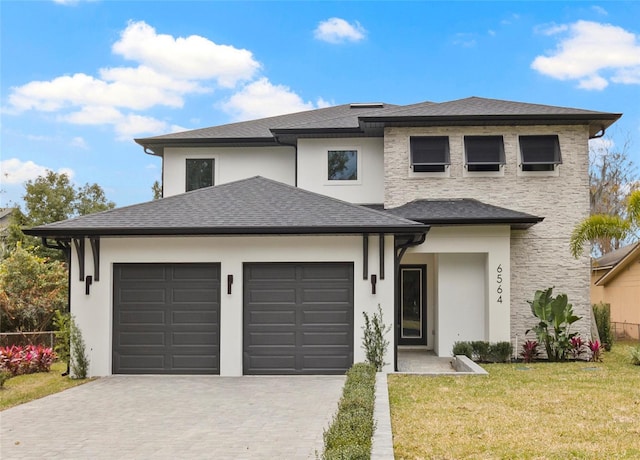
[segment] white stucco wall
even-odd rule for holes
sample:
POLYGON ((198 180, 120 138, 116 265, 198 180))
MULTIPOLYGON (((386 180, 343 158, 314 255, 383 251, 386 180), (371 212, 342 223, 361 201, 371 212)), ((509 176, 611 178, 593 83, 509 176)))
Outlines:
POLYGON ((383 203, 384 197, 384 175, 383 138, 346 138, 344 139, 299 139, 298 144, 298 187, 353 203, 364 204, 374 204, 383 203), (328 150, 358 150, 358 181, 328 181, 328 167, 327 154, 328 150))
POLYGON ((185 192, 186 172, 186 159, 211 158, 215 159, 214 170, 214 184, 217 185, 256 176, 261 176, 291 185, 295 185, 295 151, 293 147, 244 147, 233 148, 229 147, 221 148, 205 147, 195 148, 166 148, 163 157, 163 195, 167 197, 185 192))
POLYGON ((407 251, 400 263, 427 263, 427 319, 434 327, 432 347, 439 356, 450 356, 453 343, 460 340, 486 340, 492 342, 510 341, 510 295, 511 290, 510 269, 511 232, 509 226, 485 226, 435 227, 430 230, 424 243, 407 251))
MULTIPOLYGON (((388 323, 393 319, 394 286, 393 269, 393 237, 385 237, 385 278, 380 280, 377 236, 370 236, 369 257, 369 273, 378 275, 377 293, 373 296, 369 279, 363 280, 363 251, 362 236, 284 236, 262 237, 177 237, 139 238, 101 238, 100 281, 92 283, 90 295, 85 295, 85 283, 78 280, 77 255, 73 249, 71 273, 72 280, 71 309, 82 331, 90 359, 90 376, 110 375, 112 370, 113 283, 113 263, 151 263, 212 262, 221 263, 221 276, 224 281, 229 273, 234 276, 232 294, 228 295, 222 285, 220 308, 220 374, 228 376, 242 375, 243 327, 243 262, 353 262, 354 269, 354 362, 365 361, 365 354, 361 347, 362 342, 363 310, 374 314, 379 304, 383 309, 384 320, 388 323)), ((91 251, 86 250, 86 275, 94 275, 91 251)), ((390 347, 386 361, 388 370, 393 370, 393 351, 390 347)))

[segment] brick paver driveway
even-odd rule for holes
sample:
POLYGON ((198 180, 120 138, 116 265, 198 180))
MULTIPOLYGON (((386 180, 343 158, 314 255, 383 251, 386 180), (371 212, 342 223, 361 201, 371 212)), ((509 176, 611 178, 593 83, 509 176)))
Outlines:
POLYGON ((0 458, 36 458, 95 459, 129 458, 286 459, 300 459, 315 458, 315 451, 322 452, 322 434, 335 412, 345 378, 341 376, 216 377, 212 376, 115 376, 105 378, 0 412, 0 458))

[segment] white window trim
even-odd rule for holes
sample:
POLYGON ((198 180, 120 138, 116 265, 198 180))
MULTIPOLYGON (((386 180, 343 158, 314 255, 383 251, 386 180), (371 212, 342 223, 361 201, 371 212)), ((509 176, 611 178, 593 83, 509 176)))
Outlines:
POLYGON ((461 177, 504 177, 505 173, 506 159, 506 152, 504 140, 504 134, 465 134, 461 136, 462 154, 463 173, 461 177), (499 171, 469 171, 468 168, 465 138, 466 136, 479 137, 503 137, 503 153, 505 157, 505 164, 499 164, 499 171))
POLYGON ((324 170, 323 174, 324 180, 324 185, 335 186, 347 186, 362 185, 362 177, 363 173, 362 164, 362 148, 359 146, 355 146, 332 146, 326 148, 323 160, 324 166, 323 165, 324 170), (329 173, 328 168, 328 156, 330 151, 356 151, 356 156, 357 180, 331 180, 327 177, 329 173))
POLYGON ((449 137, 449 161, 451 162, 451 145, 452 137, 449 135, 429 134, 412 134, 408 136, 406 141, 407 143, 408 172, 408 177, 417 179, 426 178, 447 178, 451 177, 451 165, 452 164, 446 164, 443 172, 415 172, 413 168, 411 146, 411 137, 449 137))
POLYGON ((516 146, 517 172, 517 177, 559 177, 559 170, 563 163, 555 164, 553 171, 523 171, 522 166, 522 155, 520 147, 520 136, 550 136, 554 135, 558 137, 561 158, 562 156, 562 146, 561 137, 557 132, 541 133, 517 133, 516 146))

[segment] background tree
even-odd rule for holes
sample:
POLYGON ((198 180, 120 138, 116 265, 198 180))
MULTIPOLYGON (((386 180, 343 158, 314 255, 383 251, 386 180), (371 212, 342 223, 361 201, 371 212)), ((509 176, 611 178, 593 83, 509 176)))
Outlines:
POLYGON ((162 186, 160 182, 156 180, 153 184, 152 187, 153 199, 155 200, 159 199, 163 197, 163 193, 162 186))
POLYGON ((12 253, 0 262, 0 331, 40 331, 48 328, 56 311, 65 309, 68 291, 67 276, 66 268, 62 262, 49 260, 35 254, 33 250, 25 249, 19 243, 12 253))
POLYGON ((598 256, 609 252, 628 242, 624 240, 629 236, 632 222, 628 213, 628 201, 633 191, 640 188, 636 167, 630 159, 628 153, 631 147, 629 135, 620 149, 616 149, 612 140, 605 138, 590 144, 590 166, 589 170, 590 188, 590 213, 592 217, 584 231, 595 236, 590 239, 593 245, 593 255, 598 256))
POLYGON ((42 225, 68 219, 74 217, 112 209, 116 205, 107 199, 101 187, 96 184, 86 184, 80 187, 75 187, 65 173, 59 174, 49 170, 45 175, 29 181, 25 185, 25 193, 22 198, 24 202, 24 211, 19 207, 13 213, 7 236, 7 249, 12 252, 20 242, 25 247, 35 246, 37 255, 50 258, 61 260, 63 256, 59 251, 47 249, 41 243, 39 239, 28 237, 22 232, 22 228, 42 225))

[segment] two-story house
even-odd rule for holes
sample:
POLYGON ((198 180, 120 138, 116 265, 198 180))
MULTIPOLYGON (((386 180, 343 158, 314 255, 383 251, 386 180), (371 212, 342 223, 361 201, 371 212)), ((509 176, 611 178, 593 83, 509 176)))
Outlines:
POLYGON ((386 322, 393 325, 387 370, 394 370, 397 348, 412 344, 448 357, 456 340, 524 341, 525 331, 535 324, 527 302, 536 290, 554 286, 557 292, 566 292, 582 320, 575 325, 584 336, 590 335, 589 257, 571 258, 568 239, 575 224, 588 215, 588 139, 601 135, 621 114, 503 101, 472 97, 456 101, 399 106, 379 103, 345 105, 135 140, 150 154, 162 157, 163 199, 30 229, 28 233, 71 251, 71 307, 91 352, 91 374, 134 373, 218 373, 222 375, 339 373, 365 357, 362 345, 363 312, 374 313, 380 305, 386 322))

